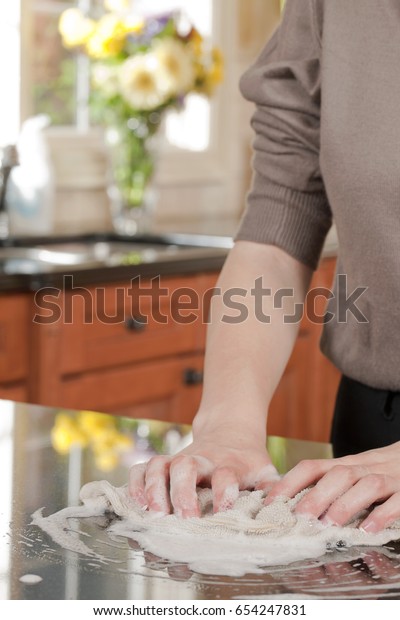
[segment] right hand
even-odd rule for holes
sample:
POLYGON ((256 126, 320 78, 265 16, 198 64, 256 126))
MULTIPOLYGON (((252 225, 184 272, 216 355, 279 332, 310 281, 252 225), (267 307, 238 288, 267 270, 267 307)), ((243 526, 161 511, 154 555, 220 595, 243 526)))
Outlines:
POLYGON ((195 436, 193 443, 174 456, 155 456, 147 463, 135 465, 131 469, 129 479, 129 493, 143 508, 155 513, 164 515, 172 513, 184 518, 200 516, 196 486, 207 486, 212 488, 214 513, 231 508, 239 495, 240 490, 268 489, 279 477, 275 468, 272 464, 263 441, 247 440, 242 428, 240 433, 225 428, 223 432, 216 430, 209 434, 205 433, 195 436))

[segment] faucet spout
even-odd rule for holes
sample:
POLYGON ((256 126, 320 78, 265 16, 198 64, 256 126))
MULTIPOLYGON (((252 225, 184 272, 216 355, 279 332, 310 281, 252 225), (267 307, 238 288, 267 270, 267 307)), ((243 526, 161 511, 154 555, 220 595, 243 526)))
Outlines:
POLYGON ((7 210, 6 197, 9 178, 13 168, 19 165, 18 154, 17 149, 15 145, 6 145, 2 150, 0 164, 0 239, 5 239, 9 237, 9 215, 7 210))

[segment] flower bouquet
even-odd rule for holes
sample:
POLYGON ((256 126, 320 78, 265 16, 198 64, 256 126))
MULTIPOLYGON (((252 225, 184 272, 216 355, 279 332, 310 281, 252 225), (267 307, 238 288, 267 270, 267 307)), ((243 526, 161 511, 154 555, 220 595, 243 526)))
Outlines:
POLYGON ((130 3, 126 0, 105 0, 101 15, 86 15, 76 8, 67 9, 61 15, 59 27, 64 46, 79 51, 91 59, 92 92, 91 105, 93 120, 107 128, 112 163, 113 181, 110 186, 112 200, 132 224, 119 232, 137 232, 137 215, 141 208, 148 209, 152 197, 151 183, 155 170, 156 155, 155 138, 166 112, 171 109, 183 109, 188 94, 196 92, 210 98, 223 77, 223 58, 219 48, 208 46, 196 28, 178 12, 143 17, 130 9, 130 3))

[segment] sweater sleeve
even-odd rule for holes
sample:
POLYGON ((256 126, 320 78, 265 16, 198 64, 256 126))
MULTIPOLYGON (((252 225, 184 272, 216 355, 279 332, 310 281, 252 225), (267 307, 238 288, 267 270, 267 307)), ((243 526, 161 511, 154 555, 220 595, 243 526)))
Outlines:
POLYGON ((281 24, 272 36, 254 65, 245 72, 240 81, 240 89, 245 98, 255 103, 256 107, 251 123, 255 133, 253 145, 253 179, 246 206, 235 240, 246 240, 278 246, 303 263, 314 269, 317 265, 326 235, 332 223, 331 212, 325 191, 319 165, 321 88, 320 83, 320 33, 316 25, 319 18, 313 0, 287 0, 281 24))

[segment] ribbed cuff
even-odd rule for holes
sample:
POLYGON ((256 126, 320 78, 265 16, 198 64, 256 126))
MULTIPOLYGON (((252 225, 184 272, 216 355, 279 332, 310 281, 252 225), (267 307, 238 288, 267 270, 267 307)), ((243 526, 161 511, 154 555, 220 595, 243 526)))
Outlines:
POLYGON ((279 247, 298 260, 313 269, 317 268, 323 245, 332 222, 330 207, 324 192, 302 192, 279 185, 269 183, 263 185, 262 192, 253 190, 248 196, 247 207, 233 241, 243 240, 274 245, 279 247))

